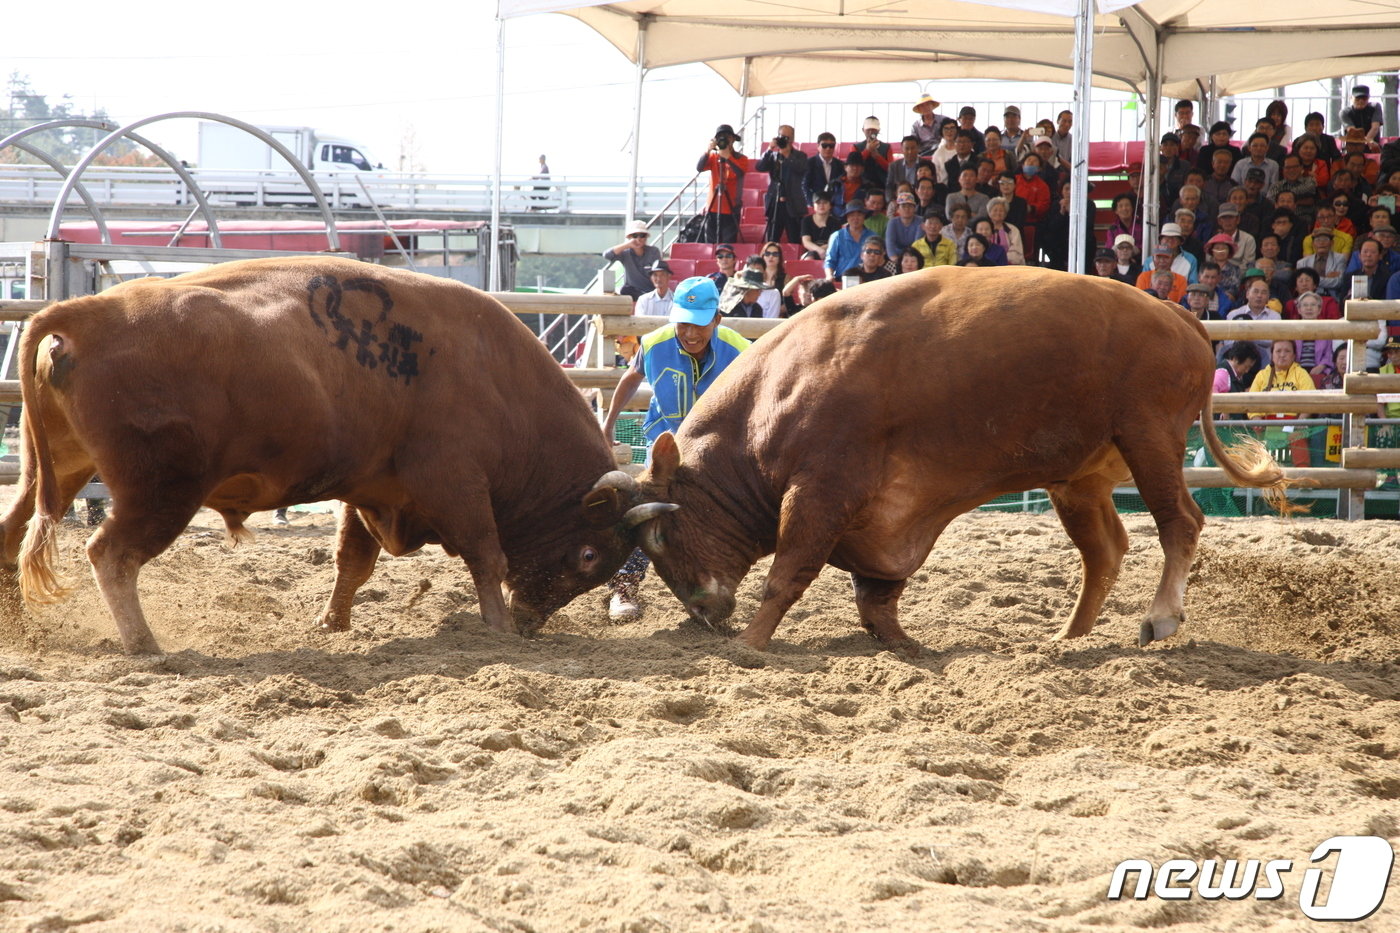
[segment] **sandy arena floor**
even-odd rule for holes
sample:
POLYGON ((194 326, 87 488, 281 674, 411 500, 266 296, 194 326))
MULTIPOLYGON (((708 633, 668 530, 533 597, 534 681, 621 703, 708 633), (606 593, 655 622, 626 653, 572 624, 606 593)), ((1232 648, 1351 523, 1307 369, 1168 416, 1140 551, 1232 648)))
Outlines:
MULTIPOLYGON (((781 625, 772 652, 752 653, 692 625, 654 577, 641 621, 609 626, 597 592, 575 602, 532 641, 485 631, 465 568, 436 549, 382 562, 359 596, 353 632, 325 636, 309 629, 332 581, 333 516, 301 513, 287 530, 255 516, 256 544, 226 551, 217 517, 208 512, 142 575, 143 602, 169 654, 153 660, 121 656, 81 554, 86 528, 64 529, 64 569, 81 585, 66 603, 0 631, 0 929, 21 931, 639 931, 1224 930, 1316 930, 1297 902, 1312 847, 1334 834, 1400 836, 1400 558, 1396 524, 1216 519, 1207 528, 1188 594, 1188 626, 1170 642, 1142 651, 1135 638, 1162 564, 1150 518, 1128 517, 1133 550, 1095 634, 1071 644, 1050 643, 1078 590, 1079 559, 1054 517, 977 514, 956 521, 904 597, 904 626, 930 650, 916 663, 882 650, 858 629, 846 577, 829 569, 781 625), (1280 900, 1108 902, 1105 889, 1121 859, 1293 858, 1280 900)), ((1400 870, 1380 911, 1348 930, 1400 931, 1400 870)), ((750 617, 762 577, 749 576, 737 617, 750 617)))

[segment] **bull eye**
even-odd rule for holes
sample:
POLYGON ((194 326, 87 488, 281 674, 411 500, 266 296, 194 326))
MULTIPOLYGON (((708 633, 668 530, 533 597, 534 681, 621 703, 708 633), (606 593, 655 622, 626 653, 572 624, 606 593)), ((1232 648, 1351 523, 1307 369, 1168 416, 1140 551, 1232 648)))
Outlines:
POLYGON ((585 546, 582 551, 580 556, 583 564, 588 565, 596 562, 598 558, 598 553, 593 547, 585 546))

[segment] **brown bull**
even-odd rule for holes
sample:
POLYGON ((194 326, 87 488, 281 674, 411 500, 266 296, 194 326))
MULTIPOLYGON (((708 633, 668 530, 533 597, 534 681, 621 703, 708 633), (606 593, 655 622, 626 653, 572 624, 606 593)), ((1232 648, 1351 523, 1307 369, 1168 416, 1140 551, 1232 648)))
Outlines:
POLYGON ((346 629, 354 592, 370 576, 380 548, 399 556, 432 542, 463 558, 476 584, 483 619, 495 630, 532 629, 571 598, 605 580, 621 565, 630 546, 621 520, 634 484, 612 468, 612 456, 590 411, 545 348, 508 310, 487 295, 454 282, 328 256, 234 262, 166 280, 146 279, 52 306, 34 317, 21 340, 22 478, 18 498, 3 522, 2 567, 15 568, 27 602, 53 601, 63 593, 53 569, 56 521, 95 472, 111 491, 110 515, 87 543, 94 574, 128 652, 158 651, 138 600, 138 569, 172 542, 203 504, 220 512, 236 542, 250 513, 311 501, 342 499, 334 588, 320 622, 325 629, 346 629))
POLYGON ((1082 557, 1084 574, 1078 603, 1056 638, 1080 637, 1092 629, 1129 544, 1110 495, 1116 484, 1131 477, 1154 517, 1166 558, 1161 583, 1140 632, 1140 644, 1170 636, 1183 620, 1184 587, 1204 518, 1185 486, 1182 470, 1187 430, 1199 415, 1207 447, 1236 484, 1283 490, 1283 473, 1258 445, 1238 450, 1244 466, 1232 459, 1215 434, 1210 414, 1214 359, 1203 326, 1184 310, 1117 282, 1025 267, 981 268, 943 267, 866 285, 823 299, 759 341, 699 400, 676 437, 660 437, 639 484, 646 499, 680 506, 640 525, 639 541, 668 585, 696 619, 714 625, 732 614, 737 584, 760 557, 775 553, 759 609, 738 640, 757 649, 766 646, 783 616, 827 563, 851 573, 861 624, 879 639, 918 652, 897 621, 898 598, 951 519, 997 496, 1043 486, 1082 557))

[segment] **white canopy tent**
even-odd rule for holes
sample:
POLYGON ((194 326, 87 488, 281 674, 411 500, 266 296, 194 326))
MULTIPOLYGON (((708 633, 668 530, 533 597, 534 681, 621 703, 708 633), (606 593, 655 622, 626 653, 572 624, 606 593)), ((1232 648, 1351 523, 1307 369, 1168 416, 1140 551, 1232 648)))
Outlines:
MULTIPOLYGON (((498 0, 498 19, 555 11, 587 23, 637 66, 633 175, 643 80, 649 69, 704 62, 745 98, 826 87, 877 82, 980 78, 1074 83, 1076 139, 1074 203, 1085 204, 1088 128, 1086 106, 1089 85, 1135 92, 1146 104, 1145 139, 1157 137, 1157 106, 1162 96, 1197 97, 1213 77, 1216 94, 1234 94, 1311 79, 1392 69, 1400 60, 1400 4, 1383 0, 1165 0, 929 0, 635 0, 583 3, 567 0, 498 0)), ((1156 160, 1147 159, 1147 186, 1154 189, 1156 160)), ((1084 239, 1072 230, 1071 241, 1077 253, 1084 239)), ((1148 222, 1156 220, 1149 198, 1148 222)))
MULTIPOLYGON (((1074 16, 1079 12, 1080 0, 631 0, 595 3, 564 0, 498 0, 500 18, 559 11, 587 23, 631 60, 648 69, 704 61, 741 94, 757 96, 857 83, 963 78, 1069 82, 1074 65, 1074 16)), ((1148 75, 1157 75, 1164 96, 1194 96, 1204 78, 1214 74, 1220 94, 1235 94, 1310 79, 1394 68, 1400 53, 1400 3, 1378 0, 1099 0, 1094 21, 1094 85, 1145 93, 1148 75)))

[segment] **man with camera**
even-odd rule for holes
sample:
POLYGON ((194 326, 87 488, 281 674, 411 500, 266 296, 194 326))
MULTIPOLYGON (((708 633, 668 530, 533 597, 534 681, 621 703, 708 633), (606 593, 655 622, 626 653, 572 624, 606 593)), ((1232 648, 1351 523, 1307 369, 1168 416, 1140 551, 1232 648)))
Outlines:
POLYGON ((757 170, 768 174, 771 180, 765 196, 765 214, 767 219, 764 241, 778 241, 785 232, 788 243, 801 243, 801 223, 807 212, 807 203, 804 191, 804 183, 807 167, 807 155, 793 146, 794 129, 788 125, 780 125, 771 146, 758 161, 757 170))
POLYGON ((722 124, 717 129, 706 150, 697 162, 696 172, 708 171, 710 175, 710 194, 700 242, 714 243, 733 242, 738 239, 738 221, 743 177, 750 169, 750 160, 735 149, 735 141, 743 141, 730 124, 722 124))
POLYGON ((878 118, 872 115, 864 119, 862 128, 864 140, 856 145, 851 154, 863 163, 864 179, 866 185, 883 189, 891 161, 891 146, 879 141, 880 123, 878 118))

